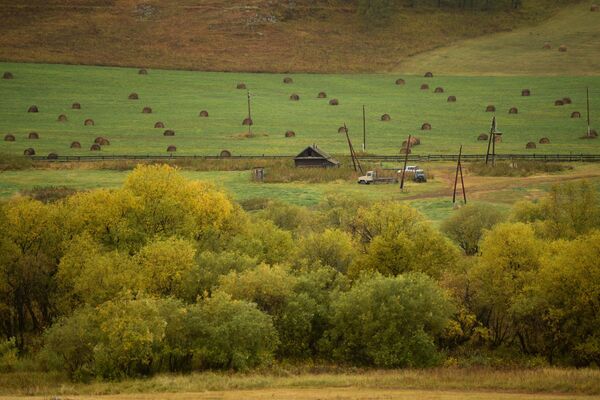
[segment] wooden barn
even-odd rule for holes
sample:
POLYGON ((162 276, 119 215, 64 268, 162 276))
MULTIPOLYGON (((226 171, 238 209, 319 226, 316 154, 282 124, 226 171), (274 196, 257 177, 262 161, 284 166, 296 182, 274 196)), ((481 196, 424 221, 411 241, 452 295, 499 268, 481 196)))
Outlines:
POLYGON ((339 161, 338 161, 322 150, 315 145, 313 145, 306 148, 294 158, 295 164, 296 167, 305 168, 320 168, 339 167, 340 165, 339 161))

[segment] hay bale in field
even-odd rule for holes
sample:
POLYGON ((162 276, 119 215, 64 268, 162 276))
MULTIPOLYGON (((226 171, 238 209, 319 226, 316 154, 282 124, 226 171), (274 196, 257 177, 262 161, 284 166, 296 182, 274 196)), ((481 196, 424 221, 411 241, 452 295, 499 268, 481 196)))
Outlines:
POLYGON ((203 110, 199 113, 199 117, 208 117, 209 115, 208 111, 204 110, 203 110))
POLYGON ((94 141, 94 143, 101 145, 105 142, 108 142, 108 140, 103 137, 96 137, 94 141))
POLYGON ((549 138, 545 137, 544 137, 539 140, 539 144, 550 144, 550 142, 549 138))
POLYGON ((37 132, 30 132, 28 135, 28 139, 39 139, 39 136, 37 132))
POLYGON ((600 6, 596 4, 592 4, 590 7, 590 11, 592 12, 596 12, 600 11, 600 6))
POLYGON ((338 99, 332 99, 329 101, 329 105, 335 106, 339 105, 339 103, 338 99))
POLYGON ((54 153, 50 153, 47 155, 47 159, 51 160, 55 160, 58 159, 58 154, 54 153))
POLYGON ((427 90, 429 89, 429 85, 424 83, 424 85, 423 83, 420 87, 421 90, 427 90))
POLYGON ((573 111, 571 114, 571 118, 581 118, 581 113, 578 111, 573 111))
POLYGON ((570 97, 564 97, 562 100, 565 105, 570 104, 572 104, 572 101, 570 97))
POLYGON ((560 53, 561 52, 567 52, 568 49, 566 45, 562 44, 564 45, 560 45, 558 49, 560 53))
POLYGON ((390 115, 386 113, 381 116, 381 121, 390 121, 391 119, 390 115))
POLYGON ((86 119, 84 122, 84 126, 94 126, 95 124, 94 120, 92 119, 86 119))
POLYGON ((60 122, 66 122, 68 120, 66 115, 62 114, 58 116, 57 121, 60 122))
POLYGON ((563 100, 559 99, 560 100, 556 100, 554 103, 555 106, 563 106, 564 104, 563 100))
POLYGON ((35 105, 33 105, 28 108, 28 113, 38 113, 39 111, 38 107, 35 105))
POLYGON ((243 126, 252 126, 253 124, 253 120, 250 118, 245 118, 242 123, 243 126))
POLYGON ((347 129, 346 127, 342 126, 341 125, 338 129, 338 133, 345 133, 347 129))
POLYGON ((477 139, 479 141, 487 141, 489 138, 488 134, 484 133, 483 133, 479 135, 477 139))
POLYGON ((141 75, 147 75, 148 73, 146 69, 142 68, 140 70, 139 68, 138 74, 141 75))
POLYGON ((159 121, 154 124, 154 128, 165 128, 165 126, 163 122, 159 121))
POLYGON ((101 146, 99 144, 95 143, 91 145, 90 150, 91 151, 99 151, 101 150, 101 146))
POLYGON ((139 98, 138 94, 134 92, 130 94, 129 93, 128 99, 131 100, 138 100, 139 98))
POLYGON ((34 149, 32 148, 29 148, 25 149, 23 154, 27 156, 32 156, 36 154, 34 149))
POLYGON ((81 109, 81 104, 77 102, 73 102, 75 103, 72 103, 72 107, 70 108, 78 110, 81 109))
POLYGON ((396 80, 395 83, 397 85, 405 85, 405 83, 406 83, 404 79, 400 78, 396 80))
POLYGON ((73 141, 70 146, 70 148, 75 149, 80 149, 81 147, 81 146, 80 142, 76 141, 73 141))
POLYGON ((456 102, 457 100, 456 96, 452 95, 448 97, 447 102, 456 102))
POLYGON ((317 98, 327 98, 327 94, 324 92, 319 92, 317 98))
POLYGON ((299 95, 297 94, 294 94, 290 95, 289 99, 292 101, 299 101, 300 99, 299 95))
POLYGON ((236 87, 236 89, 245 89, 247 88, 245 83, 238 83, 236 87))
POLYGON ((551 44, 549 42, 545 42, 542 48, 546 50, 552 49, 551 48, 551 44))
POLYGON ((289 84, 293 83, 293 79, 290 77, 286 77, 283 79, 283 83, 285 84, 289 84))
POLYGON ((426 122, 427 123, 423 123, 421 127, 421 130, 431 130, 432 128, 431 124, 426 122))
MULTIPOLYGON (((410 141, 410 145, 413 146, 420 145, 421 143, 420 138, 412 136, 411 135, 410 141)), ((407 139, 402 142, 402 148, 405 148, 407 143, 407 139)))
POLYGON ((433 78, 433 73, 431 72, 426 72, 424 76, 424 77, 429 78, 433 78))
POLYGON ((515 107, 513 107, 509 109, 509 114, 518 114, 518 109, 515 107))
POLYGON ((441 87, 436 87, 434 91, 434 93, 444 93, 444 89, 441 87))
POLYGON ((152 108, 147 106, 143 108, 142 113, 147 114, 151 114, 152 112, 152 108))
POLYGON ((172 152, 176 152, 177 149, 175 145, 170 145, 168 146, 166 151, 171 153, 172 152))
POLYGON ((595 129, 591 129, 588 136, 587 132, 583 137, 582 135, 581 139, 594 139, 598 137, 598 134, 596 130, 595 129))
POLYGON ((14 77, 12 73, 10 72, 4 72, 3 77, 3 79, 10 80, 10 79, 14 79, 14 77))
POLYGON ((173 130, 169 129, 168 129, 163 132, 164 137, 165 136, 175 136, 175 132, 173 130))
POLYGON ((533 142, 528 142, 525 147, 527 149, 536 149, 536 144, 533 142))
POLYGON ((294 137, 296 136, 294 135, 296 135, 294 131, 289 130, 287 131, 286 131, 284 136, 287 138, 294 137))
POLYGON ((486 112, 495 112, 496 110, 495 106, 493 105, 488 105, 486 108, 486 112))
POLYGON ((14 142, 16 138, 15 137, 14 135, 10 134, 6 134, 4 137, 4 141, 14 142))
POLYGON ((523 97, 527 97, 531 96, 531 92, 530 89, 523 89, 521 93, 521 94, 523 97))
POLYGON ((231 153, 229 150, 222 150, 219 155, 219 157, 231 157, 232 154, 231 153))

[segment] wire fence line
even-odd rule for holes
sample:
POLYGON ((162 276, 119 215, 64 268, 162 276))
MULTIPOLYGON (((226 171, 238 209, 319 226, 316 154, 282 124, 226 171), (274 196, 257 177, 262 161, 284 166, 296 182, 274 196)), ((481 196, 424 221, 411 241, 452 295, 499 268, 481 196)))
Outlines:
MULTIPOLYGON (((51 156, 30 156, 31 160, 45 162, 89 162, 112 161, 125 161, 129 160, 138 161, 193 160, 212 160, 275 159, 293 159, 295 155, 234 155, 230 156, 192 155, 93 155, 71 156, 49 155, 51 156)), ((600 162, 600 154, 582 154, 571 153, 567 154, 495 154, 495 161, 514 161, 519 160, 565 162, 600 162)), ((434 154, 424 155, 412 154, 408 156, 408 161, 415 162, 457 161, 459 154, 434 154)), ((357 157, 361 161, 380 161, 397 162, 404 161, 405 155, 365 155, 357 157)), ((485 161, 485 154, 462 154, 461 159, 465 161, 485 161)), ((350 156, 340 156, 345 159, 350 156)))

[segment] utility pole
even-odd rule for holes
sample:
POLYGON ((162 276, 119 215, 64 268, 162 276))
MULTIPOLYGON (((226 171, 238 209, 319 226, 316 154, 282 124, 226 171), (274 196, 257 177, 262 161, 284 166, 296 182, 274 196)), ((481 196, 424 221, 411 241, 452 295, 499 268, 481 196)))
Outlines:
POLYGON ((250 137, 252 135, 251 128, 253 121, 252 123, 251 110, 251 99, 249 89, 247 92, 247 100, 248 114, 248 118, 249 118, 251 122, 248 125, 248 133, 250 137))
POLYGON ((405 156, 404 163, 401 175, 401 178, 400 189, 403 190, 406 169, 408 157, 409 151, 410 153, 411 139, 411 135, 409 135, 408 138, 407 144, 405 150, 405 156))
POLYGON ((361 165, 355 152, 351 141, 349 137, 348 130, 345 123, 344 124, 344 129, 348 144, 353 165, 353 167, 355 171, 356 172, 360 171, 361 175, 364 173, 361 165))
POLYGON ((586 88, 587 100, 587 137, 590 137, 591 135, 591 131, 590 114, 590 110, 589 91, 589 87, 586 88))
POLYGON ((487 166, 491 155, 491 161, 493 167, 495 164, 495 149, 496 135, 501 135, 501 132, 497 131, 496 119, 495 115, 493 118, 489 136, 485 162, 487 166), (491 154, 490 151, 490 146, 491 148, 491 154))
POLYGON ((365 111, 365 107, 363 104, 363 152, 367 151, 366 150, 366 118, 365 111))
POLYGON ((459 173, 460 173, 461 183, 463 195, 464 202, 465 204, 467 203, 466 194, 462 169, 461 157, 462 155, 462 146, 461 144, 459 151, 456 170, 453 195, 453 199, 452 201, 454 205, 456 201, 456 191, 458 180, 459 173))

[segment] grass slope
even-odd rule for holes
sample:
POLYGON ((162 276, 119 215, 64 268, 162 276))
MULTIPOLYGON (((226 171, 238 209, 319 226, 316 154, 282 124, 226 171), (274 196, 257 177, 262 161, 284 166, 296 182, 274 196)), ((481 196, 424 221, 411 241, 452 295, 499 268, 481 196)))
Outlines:
POLYGON ((177 145, 177 154, 217 155, 224 148, 236 155, 296 154, 307 145, 315 143, 330 153, 344 154, 348 152, 345 137, 337 132, 341 123, 347 123, 356 148, 360 148, 362 139, 362 104, 367 106, 367 152, 379 154, 398 154, 401 143, 410 134, 419 136, 423 143, 412 151, 422 154, 457 152, 459 144, 463 144, 465 153, 484 153, 487 143, 475 140, 480 133, 488 131, 492 114, 484 112, 487 104, 496 105, 499 127, 505 134, 497 149, 498 153, 599 153, 600 140, 579 140, 586 130, 585 113, 585 86, 591 86, 592 116, 597 116, 600 109, 600 77, 515 77, 405 76, 406 86, 395 85, 396 75, 337 75, 293 74, 294 84, 282 84, 283 74, 222 73, 150 70, 149 75, 138 75, 136 69, 52 65, 0 63, 0 71, 12 71, 14 80, 0 80, 0 135, 15 134, 16 142, 0 141, 0 153, 22 154, 25 148, 32 147, 42 156, 54 151, 61 155, 91 154, 89 149, 96 136, 106 136, 112 144, 103 148, 102 154, 166 154, 167 145, 177 145), (251 90, 255 137, 245 138, 247 129, 240 124, 247 114, 246 91, 236 89, 237 82, 245 82, 251 90), (153 129, 155 121, 162 121, 177 134, 173 137, 163 137, 163 129, 153 129), (551 145, 538 145, 536 150, 524 150, 528 141, 538 142, 541 137, 549 137, 551 145), (554 106, 554 100, 568 95, 574 103, 560 107, 554 106), (421 125, 427 121, 433 125, 432 131, 420 131, 421 125), (70 142, 81 141, 82 150, 69 149, 70 142), (39 132, 40 140, 26 139, 30 131, 39 132), (532 97, 521 97, 522 88, 531 88, 532 97), (39 106, 40 113, 26 113, 31 104, 39 106), (571 120, 570 113, 579 110, 584 118, 571 120), (97 125, 84 127, 83 123, 86 118, 93 118, 97 125), (296 138, 284 138, 285 130, 295 130, 296 138), (137 92, 141 100, 127 100, 130 92, 137 92), (513 106, 519 108, 519 115, 509 115, 507 111, 513 106), (81 102, 82 110, 71 110, 72 102, 81 102), (153 114, 141 114, 144 106, 152 106, 153 114), (329 99, 316 99, 319 91, 327 92, 329 99), (380 115, 390 113, 391 121, 382 123, 380 115), (340 106, 327 105, 332 97, 340 100, 340 106), (300 95, 300 101, 289 101, 292 92, 300 95), (68 122, 57 122, 60 113, 68 116, 68 122), (209 112, 208 119, 197 116, 202 109, 209 112), (457 97, 457 103, 447 103, 449 94, 457 97), (430 90, 419 90, 421 83, 429 83, 430 90), (439 85, 446 93, 436 94, 432 91, 439 85))
POLYGON ((461 42, 421 54, 400 63, 400 70, 407 72, 418 72, 427 68, 442 74, 481 75, 573 75, 600 75, 600 12, 590 12, 589 2, 584 2, 577 5, 570 5, 554 17, 538 26, 524 27, 511 32, 493 34, 461 42), (567 45, 568 52, 558 52, 559 45, 567 45), (546 42, 551 43, 551 49, 542 49, 546 42))
POLYGON ((326 0, 297 0, 293 2, 281 2, 269 0, 228 1, 168 0, 32 0, 25 2, 0 0, 0 60, 9 61, 125 66, 143 66, 168 69, 186 69, 220 71, 321 72, 380 72, 397 70, 398 61, 420 52, 447 45, 461 39, 470 38, 535 23, 553 14, 564 2, 556 0, 526 0, 523 10, 487 12, 449 8, 399 7, 386 26, 377 28, 362 22, 355 9, 356 1, 326 0), (287 4, 294 5, 293 18, 286 18, 287 4))

